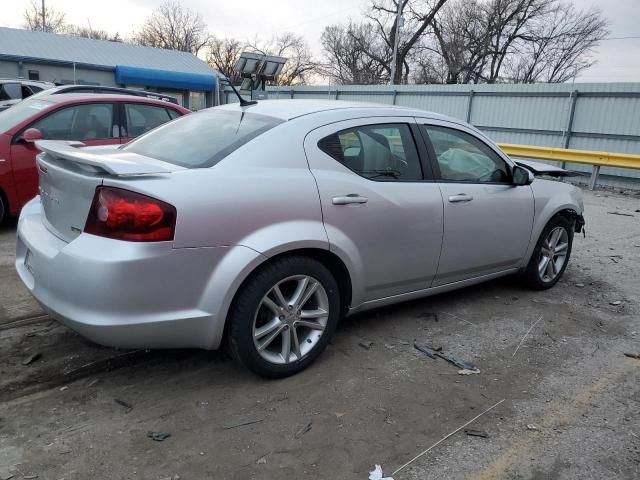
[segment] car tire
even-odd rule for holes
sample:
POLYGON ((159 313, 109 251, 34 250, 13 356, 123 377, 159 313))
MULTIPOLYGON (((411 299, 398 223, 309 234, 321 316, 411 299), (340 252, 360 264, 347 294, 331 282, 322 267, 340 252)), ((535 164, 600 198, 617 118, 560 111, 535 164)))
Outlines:
POLYGON ((574 234, 574 223, 562 216, 556 215, 549 222, 541 233, 523 277, 527 285, 534 289, 541 290, 553 287, 559 280, 563 274, 569 262, 574 234))
POLYGON ((3 194, 0 191, 0 227, 4 222, 8 216, 8 207, 4 198, 3 194))
POLYGON ((334 333, 340 314, 340 295, 336 281, 328 269, 318 261, 304 256, 292 256, 275 260, 256 271, 244 284, 234 300, 228 318, 229 324, 227 347, 231 356, 256 374, 268 378, 282 378, 300 372, 312 363, 323 351, 334 333))

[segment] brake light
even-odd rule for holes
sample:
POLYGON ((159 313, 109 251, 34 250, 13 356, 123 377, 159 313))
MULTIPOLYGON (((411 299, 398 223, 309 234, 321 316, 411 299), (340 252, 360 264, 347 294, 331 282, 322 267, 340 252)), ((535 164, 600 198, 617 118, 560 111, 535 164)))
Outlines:
POLYGON ((101 186, 96 189, 84 231, 91 234, 114 239, 141 242, 149 242, 170 241, 174 238, 176 218, 176 209, 172 205, 142 194, 119 188, 101 186))

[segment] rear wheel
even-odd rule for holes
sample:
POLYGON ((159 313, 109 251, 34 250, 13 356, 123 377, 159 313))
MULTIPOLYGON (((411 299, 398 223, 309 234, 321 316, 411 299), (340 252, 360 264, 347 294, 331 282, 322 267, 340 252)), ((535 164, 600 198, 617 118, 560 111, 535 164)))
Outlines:
POLYGON ((530 287, 538 289, 548 289, 557 283, 567 267, 571 253, 574 229, 573 223, 561 216, 556 216, 551 219, 543 231, 537 243, 524 275, 525 280, 530 287))
POLYGON ((228 344, 232 355, 250 370, 264 377, 277 378, 288 376, 301 371, 313 362, 325 348, 335 330, 340 310, 340 301, 337 283, 331 274, 321 263, 306 257, 297 256, 279 259, 256 272, 243 287, 236 297, 229 316, 230 326, 228 344))

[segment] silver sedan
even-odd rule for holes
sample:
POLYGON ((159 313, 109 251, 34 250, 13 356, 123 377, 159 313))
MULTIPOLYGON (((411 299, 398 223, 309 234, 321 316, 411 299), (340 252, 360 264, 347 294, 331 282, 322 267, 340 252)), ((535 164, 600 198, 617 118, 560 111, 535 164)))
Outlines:
POLYGON ((455 289, 515 273, 536 289, 553 287, 568 264, 574 232, 581 230, 583 205, 579 189, 537 174, 563 175, 563 170, 541 164, 515 163, 478 130, 458 120, 418 110, 340 101, 263 101, 251 106, 226 105, 189 115, 164 125, 122 147, 86 147, 68 142, 39 141, 40 194, 22 210, 18 228, 16 268, 25 285, 51 316, 97 343, 119 347, 216 349, 223 345, 242 363, 261 376, 280 377, 298 372, 313 362, 327 345, 340 317, 351 313, 455 289))

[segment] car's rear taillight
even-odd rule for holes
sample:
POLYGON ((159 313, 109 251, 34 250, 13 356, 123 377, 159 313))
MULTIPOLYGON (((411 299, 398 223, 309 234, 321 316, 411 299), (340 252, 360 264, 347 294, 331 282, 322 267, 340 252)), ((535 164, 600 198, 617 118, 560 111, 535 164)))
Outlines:
POLYGON ((176 218, 176 209, 171 205, 148 196, 127 190, 113 187, 97 187, 95 193, 84 231, 94 235, 115 239, 139 242, 148 242, 171 241, 174 237, 176 218))

